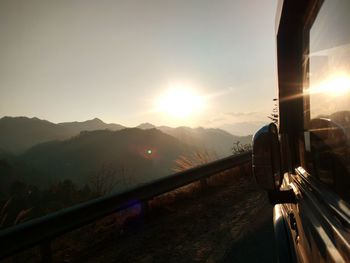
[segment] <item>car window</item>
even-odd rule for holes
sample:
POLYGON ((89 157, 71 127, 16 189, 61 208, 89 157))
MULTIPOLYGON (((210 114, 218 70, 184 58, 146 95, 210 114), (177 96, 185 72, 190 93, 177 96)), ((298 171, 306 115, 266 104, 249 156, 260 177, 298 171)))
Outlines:
POLYGON ((309 32, 310 42, 308 86, 304 88, 304 92, 309 95, 309 107, 306 112, 309 118, 306 129, 306 150, 308 153, 308 164, 313 174, 336 191, 342 197, 349 200, 350 188, 350 157, 349 153, 350 133, 350 106, 349 102, 350 96, 350 29, 348 26, 350 22, 350 2, 346 0, 330 0, 324 2, 316 19, 309 32))

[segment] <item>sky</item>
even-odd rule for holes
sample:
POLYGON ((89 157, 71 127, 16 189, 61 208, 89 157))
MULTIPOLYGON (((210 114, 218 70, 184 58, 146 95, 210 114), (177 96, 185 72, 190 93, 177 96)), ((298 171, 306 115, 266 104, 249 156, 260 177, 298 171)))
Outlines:
POLYGON ((267 116, 273 109, 273 100, 277 95, 277 81, 275 35, 275 21, 277 0, 215 0, 122 0, 118 1, 96 0, 59 0, 55 1, 41 0, 0 0, 0 116, 21 116, 36 117, 54 122, 81 121, 97 117, 108 123, 112 122, 132 127, 147 121, 156 125, 219 127, 237 134, 250 133, 268 120, 267 116), (169 102, 169 90, 177 90, 190 94, 187 104, 191 111, 187 116, 172 114, 177 109, 165 110, 159 105, 181 106, 184 100, 169 102), (192 110, 195 100, 200 101, 200 106, 192 110))

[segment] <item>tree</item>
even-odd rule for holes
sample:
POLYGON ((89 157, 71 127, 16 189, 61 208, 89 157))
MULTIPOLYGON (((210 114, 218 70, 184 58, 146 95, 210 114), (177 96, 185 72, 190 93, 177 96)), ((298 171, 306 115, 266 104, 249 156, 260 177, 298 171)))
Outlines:
POLYGON ((238 141, 233 143, 233 146, 231 150, 232 150, 232 154, 238 154, 250 151, 252 150, 252 148, 251 144, 241 144, 240 141, 238 141))
POLYGON ((123 169, 118 172, 116 168, 109 164, 103 164, 100 168, 100 169, 93 173, 91 175, 89 179, 89 185, 92 192, 96 195, 100 196, 105 195, 111 193, 120 182, 121 179, 125 170, 123 169))
POLYGON ((272 112, 269 117, 268 115, 267 117, 272 120, 272 122, 276 124, 277 125, 278 125, 279 115, 278 100, 279 99, 275 98, 272 100, 274 101, 274 105, 272 111, 272 112))

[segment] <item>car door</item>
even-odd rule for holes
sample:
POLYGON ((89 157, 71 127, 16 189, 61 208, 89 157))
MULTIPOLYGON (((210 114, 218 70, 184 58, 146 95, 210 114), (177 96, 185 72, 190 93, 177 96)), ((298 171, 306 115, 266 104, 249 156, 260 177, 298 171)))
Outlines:
POLYGON ((318 12, 310 26, 305 28, 304 37, 304 54, 303 89, 304 121, 303 133, 296 136, 297 145, 296 150, 299 157, 299 166, 285 176, 283 188, 293 188, 297 200, 296 204, 283 204, 283 212, 290 229, 298 261, 303 262, 350 262, 350 109, 350 15, 350 1, 344 0, 325 0, 319 8, 318 12))

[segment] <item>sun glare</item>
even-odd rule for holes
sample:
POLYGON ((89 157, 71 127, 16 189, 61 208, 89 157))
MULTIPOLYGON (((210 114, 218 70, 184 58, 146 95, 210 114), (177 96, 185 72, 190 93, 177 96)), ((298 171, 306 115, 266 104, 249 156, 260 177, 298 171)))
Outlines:
POLYGON ((177 118, 187 118, 201 110, 203 106, 203 99, 190 88, 185 86, 174 86, 167 90, 163 95, 159 97, 157 111, 165 113, 177 118))
POLYGON ((338 75, 333 77, 332 77, 325 81, 321 83, 321 84, 310 89, 310 93, 321 93, 326 94, 332 96, 340 96, 344 95, 350 91, 350 76, 346 75, 338 75))

